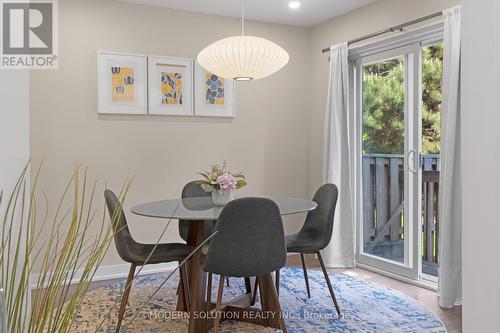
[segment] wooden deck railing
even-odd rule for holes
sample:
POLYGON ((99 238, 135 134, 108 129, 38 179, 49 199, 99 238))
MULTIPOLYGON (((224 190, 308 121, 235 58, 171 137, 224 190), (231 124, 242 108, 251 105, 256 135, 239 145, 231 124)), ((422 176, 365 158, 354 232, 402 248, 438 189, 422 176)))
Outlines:
MULTIPOLYGON (((404 233, 404 157, 400 155, 371 154, 363 156, 363 205, 364 225, 363 232, 366 252, 370 253, 382 244, 391 244, 401 243, 404 233)), ((423 155, 422 168, 422 258, 424 262, 435 265, 438 261, 438 234, 439 230, 438 209, 440 161, 439 155, 423 155)), ((397 252, 392 255, 398 256, 397 252)))

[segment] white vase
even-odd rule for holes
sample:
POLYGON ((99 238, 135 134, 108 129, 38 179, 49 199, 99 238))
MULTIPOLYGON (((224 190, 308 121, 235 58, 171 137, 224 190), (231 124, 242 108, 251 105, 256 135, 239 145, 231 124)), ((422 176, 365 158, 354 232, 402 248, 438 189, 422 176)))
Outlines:
POLYGON ((215 206, 223 206, 225 205, 232 200, 233 200, 233 191, 231 190, 216 190, 212 191, 212 200, 215 206))

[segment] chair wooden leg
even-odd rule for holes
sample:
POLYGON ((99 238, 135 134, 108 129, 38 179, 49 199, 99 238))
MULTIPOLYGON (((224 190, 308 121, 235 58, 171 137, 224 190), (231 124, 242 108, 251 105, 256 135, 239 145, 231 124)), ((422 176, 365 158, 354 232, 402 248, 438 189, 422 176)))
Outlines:
POLYGON ((259 279, 257 276, 255 279, 255 284, 253 289, 252 300, 251 299, 250 305, 255 305, 255 301, 257 300, 257 294, 259 287, 259 279))
POLYGON ((184 302, 186 305, 187 309, 189 309, 191 304, 191 297, 190 293, 188 275, 188 271, 186 263, 180 267, 180 277, 182 281, 182 283, 184 302))
POLYGON ((340 317, 341 313, 337 300, 335 296, 333 288, 330 281, 329 276, 323 261, 320 251, 316 251, 317 255, 326 281, 328 286, 329 291, 333 300, 338 316, 340 317))
POLYGON ((251 283, 251 279, 249 277, 245 277, 244 280, 245 287, 246 291, 246 293, 251 293, 252 291, 251 283))
MULTIPOLYGON (((209 313, 210 315, 211 309, 211 302, 212 290, 213 274, 211 273, 208 274, 207 293, 206 310, 207 316, 207 318, 209 313)), ((208 320, 206 321, 205 322, 205 331, 208 332, 209 330, 208 324, 208 320)))
MULTIPOLYGON (((185 270, 183 270, 181 266, 179 266, 179 274, 179 280, 176 293, 177 297, 177 303, 176 310, 179 311, 188 311, 189 307, 186 303, 186 299, 184 291, 185 291, 185 288, 183 280, 184 280, 184 274, 185 270)), ((179 265, 182 263, 180 262, 179 261, 179 265)), ((187 263, 186 261, 185 266, 187 263)))
POLYGON ((307 292, 308 298, 311 298, 310 292, 310 288, 309 283, 307 269, 306 264, 305 257, 303 253, 300 254, 301 258, 302 264, 304 276, 305 281, 306 285, 307 292))
POLYGON ((221 319, 221 312, 220 314, 222 303, 222 298, 224 286, 224 276, 220 276, 218 291, 216 306, 215 310, 214 329, 214 333, 218 333, 221 319))
POLYGON ((119 333, 125 312, 132 284, 135 273, 136 266, 135 264, 131 264, 131 265, 128 276, 125 286, 124 292, 122 296, 119 312, 118 317, 117 324, 115 332, 119 333))
MULTIPOLYGON (((266 310, 270 307, 266 304, 267 300, 266 297, 263 297, 263 293, 262 286, 263 284, 259 275, 257 278, 256 276, 256 292, 254 293, 257 293, 257 288, 258 290, 260 299, 261 307, 264 312, 265 308, 266 310)), ((264 316, 265 327, 269 327, 267 315, 264 316)))
POLYGON ((278 317, 280 328, 283 333, 287 333, 287 330, 286 325, 279 301, 279 297, 277 291, 272 283, 272 278, 270 273, 266 278, 271 280, 271 283, 269 283, 271 294, 272 300, 274 304, 274 308, 278 317))
POLYGON ((229 278, 226 278, 226 286, 229 287, 230 287, 229 278))
POLYGON ((276 270, 275 275, 275 283, 277 295, 279 296, 280 286, 280 270, 278 270, 280 269, 276 270))

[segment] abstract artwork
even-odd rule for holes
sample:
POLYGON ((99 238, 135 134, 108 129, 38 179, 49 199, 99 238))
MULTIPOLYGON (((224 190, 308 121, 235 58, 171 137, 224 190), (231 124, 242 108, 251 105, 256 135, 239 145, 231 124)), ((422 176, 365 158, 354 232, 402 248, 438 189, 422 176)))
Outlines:
POLYGON ((147 57, 142 55, 106 52, 98 52, 98 112, 105 114, 147 114, 147 84, 146 80, 147 62, 147 57))
POLYGON ((182 97, 183 97, 182 84, 183 81, 181 73, 173 72, 161 72, 161 89, 162 95, 161 99, 163 104, 174 105, 183 104, 182 97))
POLYGON ((224 105, 224 78, 221 78, 216 75, 211 73, 207 71, 205 74, 205 87, 206 91, 205 98, 205 103, 212 105, 224 105))
POLYGON ((129 67, 111 67, 111 71, 112 79, 111 77, 112 87, 112 97, 113 101, 117 102, 122 101, 133 101, 134 99, 135 85, 134 87, 135 80, 134 73, 134 69, 129 67))
POLYGON ((198 116, 225 117, 234 117, 234 80, 225 79, 204 69, 198 64, 196 65, 195 100, 195 115, 198 116))
POLYGON ((149 85, 149 106, 148 113, 155 115, 168 115, 189 116, 193 114, 192 106, 193 92, 193 60, 186 58, 166 57, 148 56, 149 85))

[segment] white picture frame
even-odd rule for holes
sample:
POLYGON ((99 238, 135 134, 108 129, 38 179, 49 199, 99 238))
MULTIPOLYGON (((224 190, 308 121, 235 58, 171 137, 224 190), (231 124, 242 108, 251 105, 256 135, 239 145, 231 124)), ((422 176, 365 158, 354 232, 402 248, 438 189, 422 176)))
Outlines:
POLYGON ((143 55, 111 52, 103 51, 97 51, 97 60, 98 114, 147 114, 147 56, 143 55))
MULTIPOLYGON (((214 75, 207 71, 196 62, 195 73, 195 85, 196 83, 195 92, 195 116, 210 117, 220 117, 233 118, 235 115, 235 85, 234 80, 224 79, 216 77, 217 80, 222 80, 223 97, 222 95, 223 104, 219 104, 221 99, 216 96, 210 99, 208 97, 208 90, 207 75, 214 75), (216 102, 218 98, 219 102, 216 102)), ((213 89, 211 93, 215 93, 213 89)))
POLYGON ((193 92, 194 86, 193 63, 193 59, 189 58, 170 57, 162 56, 148 56, 148 94, 149 100, 148 113, 153 115, 193 116, 193 92), (166 92, 167 88, 170 91, 166 92))

